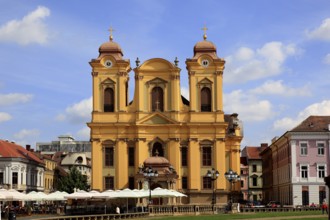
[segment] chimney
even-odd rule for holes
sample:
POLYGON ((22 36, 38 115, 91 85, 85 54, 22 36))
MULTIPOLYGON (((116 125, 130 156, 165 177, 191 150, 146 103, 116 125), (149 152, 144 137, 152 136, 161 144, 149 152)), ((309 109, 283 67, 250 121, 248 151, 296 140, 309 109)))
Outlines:
POLYGON ((26 145, 26 149, 27 151, 31 151, 31 145, 26 145))
POLYGON ((268 147, 268 143, 261 143, 261 147, 267 148, 268 147))

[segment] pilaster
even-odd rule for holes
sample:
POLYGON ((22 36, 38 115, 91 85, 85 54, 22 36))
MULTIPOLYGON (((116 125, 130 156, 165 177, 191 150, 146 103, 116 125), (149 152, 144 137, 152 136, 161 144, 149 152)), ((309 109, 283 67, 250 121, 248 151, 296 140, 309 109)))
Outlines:
POLYGON ((104 157, 104 153, 103 151, 101 142, 98 140, 92 140, 92 167, 93 167, 91 175, 93 186, 92 186, 94 190, 103 190, 103 178, 102 173, 103 167, 104 161, 103 163, 104 157))
POLYGON ((114 153, 115 155, 115 174, 116 172, 115 179, 116 182, 115 187, 117 189, 123 189, 128 187, 127 182, 128 184, 128 151, 127 144, 125 141, 125 139, 119 139, 116 143, 116 149, 114 153))
POLYGON ((192 140, 189 142, 188 157, 188 167, 189 167, 188 171, 189 175, 188 177, 189 179, 188 184, 189 189, 196 190, 200 190, 201 188, 201 174, 200 176, 201 163, 200 148, 199 144, 197 140, 192 140))
POLYGON ((219 171, 220 174, 217 181, 215 182, 216 184, 216 189, 225 189, 226 185, 226 181, 224 174, 229 168, 226 167, 225 158, 225 143, 224 138, 220 138, 215 140, 214 149, 213 159, 214 163, 214 168, 219 171))

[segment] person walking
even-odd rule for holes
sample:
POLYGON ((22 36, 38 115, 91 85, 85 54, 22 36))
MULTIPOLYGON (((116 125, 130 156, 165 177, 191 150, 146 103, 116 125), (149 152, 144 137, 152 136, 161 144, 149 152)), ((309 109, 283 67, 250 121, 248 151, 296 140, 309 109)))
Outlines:
POLYGON ((322 205, 322 213, 323 215, 325 211, 328 215, 328 206, 326 200, 327 199, 324 199, 322 205))

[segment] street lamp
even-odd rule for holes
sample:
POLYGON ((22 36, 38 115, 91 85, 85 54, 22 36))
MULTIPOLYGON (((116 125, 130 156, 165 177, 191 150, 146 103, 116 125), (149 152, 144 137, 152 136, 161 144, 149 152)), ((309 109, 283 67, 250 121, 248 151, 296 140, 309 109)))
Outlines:
POLYGON ((149 188, 149 205, 150 205, 152 200, 151 199, 151 183, 152 179, 158 177, 158 173, 157 170, 154 170, 150 167, 146 167, 143 171, 143 175, 146 180, 148 180, 149 188))
POLYGON ((233 170, 229 169, 229 171, 228 171, 224 174, 226 178, 230 183, 230 201, 229 199, 230 203, 232 199, 232 184, 240 180, 240 176, 235 172, 233 170))
POLYGON ((214 169, 213 167, 212 170, 208 170, 207 173, 207 177, 209 177, 211 179, 213 187, 212 201, 212 205, 215 205, 216 203, 215 185, 214 181, 217 180, 217 179, 219 175, 219 171, 214 169))

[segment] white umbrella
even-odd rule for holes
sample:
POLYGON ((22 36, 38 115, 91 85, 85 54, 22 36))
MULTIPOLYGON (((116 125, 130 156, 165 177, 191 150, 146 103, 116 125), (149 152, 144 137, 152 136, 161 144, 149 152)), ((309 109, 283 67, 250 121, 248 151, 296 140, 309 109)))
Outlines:
POLYGON ((127 200, 126 208, 128 213, 128 198, 141 198, 139 193, 130 189, 126 188, 127 189, 119 190, 116 191, 114 196, 117 198, 126 198, 127 200))
POLYGON ((88 192, 93 198, 93 196, 101 194, 99 193, 101 192, 94 190, 88 192))
POLYGON ((107 190, 105 191, 104 191, 98 194, 94 194, 93 193, 92 198, 97 198, 110 199, 117 198, 115 197, 114 197, 116 193, 114 192, 116 191, 111 190, 107 190))
POLYGON ((133 189, 135 190, 131 190, 139 195, 138 199, 139 198, 145 198, 149 196, 149 190, 143 190, 145 189, 137 190, 139 189, 133 189))
POLYGON ((173 192, 169 191, 169 190, 158 187, 156 188, 153 190, 152 189, 151 196, 153 198, 169 197, 176 197, 173 192))
POLYGON ((45 193, 41 192, 32 191, 27 194, 26 195, 28 200, 33 201, 40 201, 47 200, 47 195, 45 193))
POLYGON ((127 188, 122 190, 116 191, 115 196, 117 198, 142 198, 140 197, 141 195, 139 193, 130 189, 127 188))
POLYGON ((174 194, 175 197, 186 197, 188 196, 175 190, 168 190, 173 194, 174 194))
POLYGON ((59 191, 57 191, 52 193, 51 193, 47 195, 47 200, 54 201, 63 201, 67 199, 63 197, 66 195, 68 195, 68 193, 59 191))
POLYGON ((69 199, 88 199, 92 198, 92 195, 89 193, 83 190, 80 190, 78 191, 64 196, 64 198, 69 199))
POLYGON ((4 200, 7 201, 24 201, 29 200, 27 196, 26 195, 26 194, 21 193, 13 189, 8 190, 4 189, 0 189, 0 194, 5 197, 4 200))

